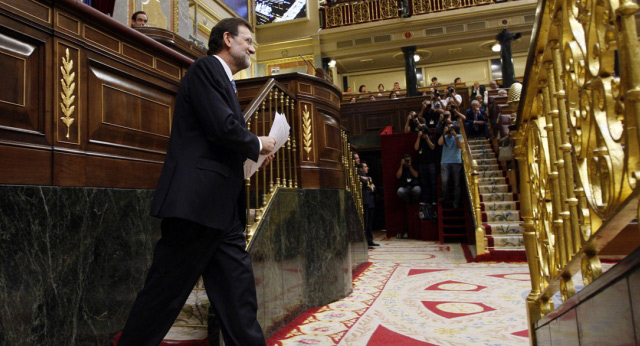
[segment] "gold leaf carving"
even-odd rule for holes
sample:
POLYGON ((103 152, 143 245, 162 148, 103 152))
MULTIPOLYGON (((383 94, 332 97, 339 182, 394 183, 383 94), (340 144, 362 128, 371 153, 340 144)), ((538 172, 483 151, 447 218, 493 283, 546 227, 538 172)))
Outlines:
POLYGON ((312 133, 311 118, 310 113, 307 108, 305 104, 303 114, 303 127, 304 137, 303 139, 304 149, 307 153, 307 160, 311 160, 309 155, 312 149, 312 133))
POLYGON ((72 72, 73 66, 73 60, 70 59, 69 54, 69 50, 67 47, 64 58, 62 56, 62 65, 60 68, 62 74, 61 85, 62 90, 60 94, 62 101, 60 104, 61 110, 64 115, 65 116, 60 118, 67 127, 67 131, 66 138, 70 138, 70 128, 75 119, 71 117, 75 111, 75 107, 73 104, 75 100, 74 90, 75 92, 75 72, 72 72))

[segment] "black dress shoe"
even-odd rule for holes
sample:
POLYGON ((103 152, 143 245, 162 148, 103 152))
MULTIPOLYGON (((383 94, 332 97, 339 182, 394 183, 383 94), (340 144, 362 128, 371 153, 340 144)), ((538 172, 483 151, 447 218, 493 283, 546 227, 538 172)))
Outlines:
POLYGON ((368 249, 374 249, 374 247, 372 246, 368 246, 368 249))
POLYGON ((367 245, 371 247, 374 246, 380 246, 380 244, 373 242, 372 242, 367 245))

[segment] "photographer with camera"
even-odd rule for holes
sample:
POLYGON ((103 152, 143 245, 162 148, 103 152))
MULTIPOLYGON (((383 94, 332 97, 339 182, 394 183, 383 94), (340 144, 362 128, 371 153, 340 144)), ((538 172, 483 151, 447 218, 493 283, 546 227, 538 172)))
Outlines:
POLYGON ((418 178, 419 176, 418 172, 413 168, 410 154, 405 154, 401 161, 400 166, 396 174, 397 179, 399 179, 399 187, 397 191, 397 195, 408 204, 416 204, 419 200, 421 191, 418 178))
POLYGON ((449 85, 447 89, 447 92, 446 97, 443 102, 443 104, 445 108, 449 105, 456 105, 456 107, 460 107, 462 103, 462 96, 456 93, 456 90, 454 85, 449 85))
POLYGON ((414 145, 414 149, 418 152, 418 156, 419 162, 418 169, 421 191, 421 202, 434 205, 436 204, 436 192, 437 172, 436 167, 438 163, 438 153, 434 138, 429 135, 427 126, 421 126, 419 130, 418 136, 414 145))
POLYGON ((422 116, 423 112, 417 115, 415 111, 411 111, 408 116, 405 124, 404 131, 405 133, 418 131, 418 127, 425 124, 425 120, 422 116))
POLYGON ((462 113, 460 112, 458 107, 454 104, 449 104, 446 108, 450 113, 450 117, 455 127, 459 128, 461 123, 463 126, 466 120, 466 116, 462 113))
POLYGON ((433 90, 431 96, 431 103, 433 111, 442 114, 445 110, 444 104, 438 91, 437 88, 433 88, 433 90))
POLYGON ((449 200, 453 200, 453 208, 459 208, 461 199, 461 189, 460 182, 462 170, 462 159, 461 155, 462 143, 462 136, 458 134, 455 126, 450 122, 445 125, 443 134, 438 141, 438 145, 443 146, 441 161, 441 171, 442 189, 443 197, 440 201, 449 200), (453 183, 453 193, 449 185, 453 183))

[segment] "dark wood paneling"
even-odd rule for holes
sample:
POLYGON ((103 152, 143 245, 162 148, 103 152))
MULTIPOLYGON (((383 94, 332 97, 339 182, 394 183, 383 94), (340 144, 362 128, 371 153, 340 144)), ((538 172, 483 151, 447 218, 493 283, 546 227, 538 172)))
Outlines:
POLYGON ((9 146, 0 144, 0 158, 2 158, 2 163, 0 166, 0 175, 3 184, 21 184, 50 185, 52 182, 52 175, 51 171, 52 161, 52 154, 51 150, 46 150, 9 146))
POLYGON ((123 55, 147 66, 153 67, 154 56, 153 56, 142 51, 127 44, 123 44, 123 55))
POLYGON ((57 27, 70 32, 75 35, 80 35, 80 31, 81 25, 79 20, 69 14, 58 11, 56 11, 56 19, 55 24, 57 27))
POLYGON ((112 51, 118 53, 120 52, 120 41, 117 39, 96 29, 88 25, 84 25, 84 38, 87 40, 99 45, 112 51))
POLYGON ((161 160, 157 155, 164 154, 168 145, 175 98, 177 91, 177 86, 165 83, 157 79, 149 78, 143 80, 146 76, 98 55, 91 55, 87 76, 88 91, 86 96, 89 103, 87 133, 89 144, 85 149, 134 158, 161 160))
POLYGON ((168 75, 177 79, 179 79, 181 75, 180 74, 180 70, 179 66, 172 64, 169 63, 160 59, 156 58, 156 68, 160 71, 167 74, 168 75))
POLYGON ((9 10, 9 11, 21 16, 44 23, 51 23, 51 15, 52 9, 34 0, 0 0, 0 6, 9 10))

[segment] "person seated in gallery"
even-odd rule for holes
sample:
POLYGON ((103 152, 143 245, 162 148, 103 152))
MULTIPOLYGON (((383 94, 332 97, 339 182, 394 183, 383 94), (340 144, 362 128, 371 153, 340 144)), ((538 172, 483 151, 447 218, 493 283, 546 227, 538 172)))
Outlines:
POLYGON ((383 96, 383 93, 386 91, 383 84, 379 84, 378 87, 378 92, 377 96, 383 96))
POLYGON ((131 27, 142 27, 147 26, 148 21, 148 17, 146 13, 143 11, 137 11, 132 15, 131 20, 131 27))
POLYGON ((458 84, 462 84, 462 81, 460 77, 456 77, 454 80, 453 84, 456 85, 458 84))
POLYGON ((396 91, 392 91, 389 96, 389 99, 397 99, 399 98, 397 93, 396 91))
POLYGON ((472 100, 476 99, 478 95, 482 98, 484 103, 485 94, 488 94, 484 85, 480 85, 479 82, 475 81, 470 91, 470 99, 472 100))
POLYGON ((498 92, 498 96, 503 97, 509 96, 508 95, 508 91, 505 89, 500 89, 498 92))
POLYGON ((393 89, 394 91, 398 91, 401 90, 399 82, 394 82, 393 89))
POLYGON ((439 83, 437 77, 432 77, 431 82, 430 87, 436 87, 441 85, 441 83, 439 83))
POLYGON ((480 101, 474 100, 471 104, 471 108, 467 110, 466 115, 465 127, 466 133, 469 138, 482 136, 489 139, 489 134, 488 129, 486 124, 487 118, 485 112, 480 109, 480 101))
POLYGON ((360 85, 359 89, 359 93, 362 94, 366 93, 367 92, 366 90, 366 86, 364 85, 360 85))
POLYGON ((347 87, 347 89, 344 93, 343 91, 343 94, 351 94, 353 93, 351 87, 347 87))
POLYGON ((496 90, 500 87, 499 86, 496 80, 492 80, 489 84, 489 90, 496 90))

